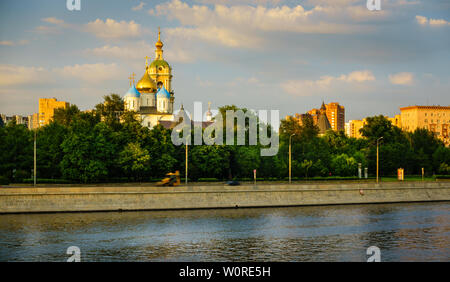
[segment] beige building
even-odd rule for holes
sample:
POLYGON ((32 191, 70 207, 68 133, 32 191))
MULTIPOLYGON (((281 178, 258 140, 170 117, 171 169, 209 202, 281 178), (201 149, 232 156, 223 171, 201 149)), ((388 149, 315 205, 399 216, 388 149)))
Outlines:
POLYGON ((68 102, 60 101, 59 101, 55 98, 42 98, 44 99, 39 99, 39 123, 38 121, 39 126, 44 126, 50 123, 50 122, 53 118, 55 109, 60 108, 68 108, 70 104, 68 102))
POLYGON ((350 120, 347 124, 347 130, 346 132, 349 137, 357 138, 361 138, 362 136, 360 132, 360 130, 366 123, 366 119, 362 119, 364 120, 350 120))
MULTIPOLYGON (((350 137, 359 138, 363 137, 359 130, 363 128, 367 123, 366 118, 362 119, 364 120, 351 120, 347 123, 345 123, 345 133, 350 137)), ((386 116, 386 120, 387 118, 392 124, 394 126, 401 128, 401 115, 396 115, 392 118, 386 116)))
POLYGON ((401 128, 406 131, 412 132, 418 128, 423 128, 427 129, 432 132, 441 140, 448 146, 450 143, 449 136, 450 112, 450 106, 419 106, 415 105, 417 106, 412 106, 400 108, 401 114, 401 128))
POLYGON ((401 125, 401 115, 395 115, 393 118, 387 117, 388 120, 391 121, 392 125, 396 126, 400 128, 402 128, 401 125))
POLYGON ((39 114, 37 113, 33 114, 28 116, 28 128, 31 130, 39 127, 39 114))

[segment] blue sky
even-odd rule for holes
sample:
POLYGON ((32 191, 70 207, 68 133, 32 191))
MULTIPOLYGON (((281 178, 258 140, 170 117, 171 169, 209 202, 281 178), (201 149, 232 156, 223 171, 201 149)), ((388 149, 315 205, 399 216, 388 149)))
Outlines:
POLYGON ((172 67, 176 110, 182 102, 187 109, 193 109, 193 101, 212 102, 213 107, 231 104, 254 109, 277 109, 283 117, 288 114, 301 113, 320 106, 321 102, 339 102, 346 107, 346 120, 359 119, 376 114, 393 115, 400 112, 398 107, 412 105, 450 105, 450 0, 381 0, 381 11, 368 11, 365 0, 307 0, 303 1, 263 0, 173 0, 165 1, 115 0, 81 0, 81 11, 67 11, 65 0, 11 1, 0 1, 0 113, 28 115, 38 111, 38 98, 53 97, 78 105, 82 109, 90 109, 109 93, 125 94, 129 86, 127 77, 133 72, 140 78, 145 70, 145 56, 154 57, 154 44, 157 38, 157 27, 161 26, 164 56, 172 67))

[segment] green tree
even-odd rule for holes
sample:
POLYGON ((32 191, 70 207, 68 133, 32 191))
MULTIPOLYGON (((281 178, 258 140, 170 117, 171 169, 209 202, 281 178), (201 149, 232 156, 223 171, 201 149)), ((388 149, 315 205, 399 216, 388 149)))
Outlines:
POLYGON ((136 180, 143 180, 150 170, 150 156, 147 150, 142 148, 139 143, 135 142, 136 143, 131 143, 127 144, 120 154, 119 162, 123 170, 128 177, 131 177, 136 180))
POLYGON ((23 125, 17 124, 15 120, 13 120, 4 127, 0 127, 0 175, 6 176, 12 181, 14 176, 14 172, 21 171, 27 171, 31 176, 31 171, 33 167, 33 133, 23 125))
POLYGON ((450 169, 450 148, 445 147, 443 146, 439 146, 433 154, 433 163, 434 171, 435 171, 440 174, 450 174, 449 167, 450 169))
POLYGON ((355 176, 357 173, 357 169, 358 167, 356 159, 345 154, 339 154, 341 155, 336 155, 332 158, 331 165, 333 171, 335 175, 344 176, 355 176))
POLYGON ((64 126, 56 122, 51 122, 50 124, 40 128, 37 131, 37 154, 37 176, 41 178, 61 178, 62 174, 61 175, 60 163, 63 157, 63 152, 60 147, 66 136, 67 132, 67 128, 64 126))
POLYGON ((162 177, 167 173, 173 171, 177 163, 175 146, 173 144, 171 140, 171 134, 170 130, 165 129, 162 125, 157 125, 150 131, 146 139, 144 148, 148 151, 152 159, 151 164, 151 172, 152 176, 158 177, 162 177))
POLYGON ((53 119, 56 122, 67 127, 68 126, 70 125, 75 116, 77 116, 80 112, 80 111, 76 105, 71 105, 67 108, 59 108, 55 109, 53 119))
POLYGON ((200 145, 198 146, 191 146, 190 153, 190 157, 189 174, 191 179, 195 180, 201 177, 212 177, 222 179, 227 176, 228 168, 228 151, 226 150, 224 145, 200 145))
POLYGON ((112 94, 104 96, 104 102, 96 105, 94 110, 101 116, 101 120, 111 127, 115 130, 119 130, 121 126, 120 123, 120 118, 124 112, 124 102, 122 98, 117 94, 112 94))
POLYGON ((69 132, 61 145, 64 155, 61 166, 63 176, 67 179, 83 182, 97 182, 105 180, 114 164, 117 159, 116 154, 120 151, 115 141, 115 134, 112 129, 102 122, 92 126, 88 120, 80 118, 76 118, 69 129, 69 132))
POLYGON ((259 171, 260 164, 263 157, 260 156, 260 150, 261 150, 260 146, 238 146, 236 149, 236 153, 239 157, 236 161, 238 176, 241 177, 253 178, 253 170, 257 168, 257 176, 265 176, 261 173, 264 171, 259 171))

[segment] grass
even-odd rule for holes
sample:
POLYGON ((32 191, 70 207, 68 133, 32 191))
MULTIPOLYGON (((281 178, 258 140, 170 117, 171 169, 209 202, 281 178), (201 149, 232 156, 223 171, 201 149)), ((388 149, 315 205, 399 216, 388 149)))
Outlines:
MULTIPOLYGON (((37 187, 44 187, 54 186, 59 187, 72 187, 76 186, 95 187, 110 186, 121 187, 138 186, 153 187, 158 179, 153 179, 143 182, 128 182, 124 181, 116 182, 112 181, 109 183, 90 183, 86 184, 74 183, 66 180, 56 179, 37 179, 37 187)), ((375 177, 369 177, 368 179, 355 177, 343 177, 333 176, 331 177, 318 177, 304 178, 292 177, 292 183, 299 184, 314 184, 325 183, 329 184, 334 183, 338 183, 342 184, 349 183, 375 183, 375 177)), ((196 181, 189 180, 188 185, 222 185, 227 180, 222 180, 215 178, 201 178, 196 181)), ((288 178, 282 179, 271 178, 267 179, 257 178, 257 184, 261 185, 278 184, 288 184, 288 178)), ((428 176, 424 178, 424 181, 430 182, 441 181, 450 181, 450 176, 428 176)), ((34 185, 32 179, 26 179, 25 183, 11 183, 9 187, 29 187, 34 185)), ((404 182, 415 182, 422 181, 422 177, 418 175, 412 175, 410 176, 405 176, 404 182)), ((380 178, 380 182, 384 183, 389 182, 398 182, 397 177, 395 176, 384 176, 380 178)), ((253 184, 254 180, 251 178, 237 179, 243 184, 253 184)), ((184 185, 185 180, 181 177, 181 184, 184 185)), ((4 187, 8 185, 3 185, 4 187)))

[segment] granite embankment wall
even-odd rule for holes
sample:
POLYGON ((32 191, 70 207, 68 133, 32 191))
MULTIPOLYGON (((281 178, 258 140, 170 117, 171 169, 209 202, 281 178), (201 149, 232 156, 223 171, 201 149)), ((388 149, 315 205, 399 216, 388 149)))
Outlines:
POLYGON ((71 187, 26 188, 0 187, 0 213, 64 212, 147 210, 219 208, 291 206, 378 203, 436 201, 450 201, 450 182, 412 182, 406 183, 394 182, 377 185, 373 183, 333 184, 290 184, 224 186, 226 185, 202 186, 152 187, 71 187))

